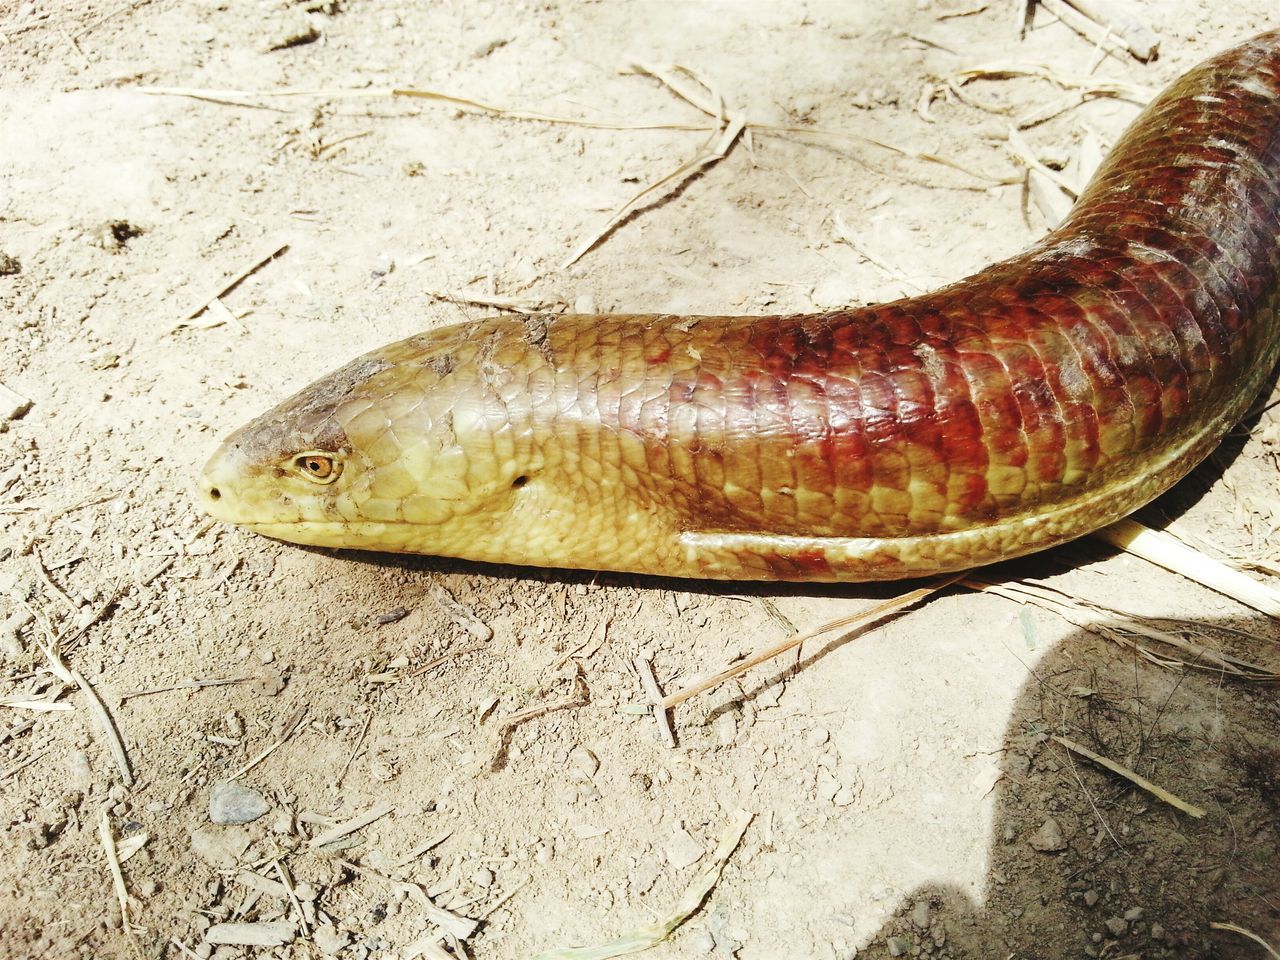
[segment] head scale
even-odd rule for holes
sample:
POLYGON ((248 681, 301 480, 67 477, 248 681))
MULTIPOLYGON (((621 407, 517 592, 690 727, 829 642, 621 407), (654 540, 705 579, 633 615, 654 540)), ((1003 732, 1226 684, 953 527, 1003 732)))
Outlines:
POLYGON ((444 330, 400 342, 362 356, 304 389, 230 435, 207 463, 199 481, 199 495, 207 511, 218 518, 282 540, 315 545, 467 555, 460 547, 500 522, 529 474, 515 462, 514 451, 495 441, 487 422, 502 405, 481 380, 466 373, 475 339, 444 330))

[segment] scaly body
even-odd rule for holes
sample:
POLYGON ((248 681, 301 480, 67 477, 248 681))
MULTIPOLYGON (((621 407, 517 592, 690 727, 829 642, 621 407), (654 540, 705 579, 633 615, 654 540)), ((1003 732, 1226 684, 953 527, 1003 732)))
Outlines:
POLYGON ((1157 496, 1205 457, 1252 402, 1280 355, 1277 289, 1280 251, 1280 32, 1254 39, 1194 69, 1157 98, 1122 137, 1066 221, 1025 253, 931 294, 867 308, 807 315, 755 317, 584 316, 496 319, 435 330, 370 353, 311 386, 231 436, 205 469, 202 495, 214 515, 282 539, 323 545, 437 554, 489 561, 716 578, 808 580, 890 579, 967 568, 1049 547, 1116 520, 1157 496))

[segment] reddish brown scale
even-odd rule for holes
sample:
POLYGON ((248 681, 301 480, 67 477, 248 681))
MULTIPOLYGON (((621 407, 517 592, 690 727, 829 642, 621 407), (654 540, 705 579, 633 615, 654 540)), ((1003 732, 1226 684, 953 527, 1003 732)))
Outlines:
MULTIPOLYGON (((713 515, 723 528, 837 536, 907 536, 995 518, 1099 485, 1100 471, 1120 470, 1156 439, 1190 428, 1189 410, 1225 392, 1261 343, 1260 307, 1275 289, 1276 178, 1267 166, 1280 156, 1276 138, 1277 57, 1274 34, 1183 81, 1181 87, 1218 88, 1209 97, 1171 93, 1121 143, 1067 223, 1031 251, 950 288, 909 301, 815 317, 766 318, 724 327, 712 350, 702 343, 697 388, 675 372, 668 394, 673 407, 692 402, 701 410, 694 433, 753 447, 750 459, 771 464, 754 510, 723 499, 723 465, 703 465, 706 447, 691 436, 690 463, 672 477, 677 487, 691 477, 696 489, 687 501, 702 505, 690 527, 713 515), (795 529, 796 511, 785 499, 789 487, 831 492, 854 509, 834 511, 822 529, 795 529), (1240 68, 1268 88, 1265 96, 1237 87, 1223 77, 1240 68), (724 377, 721 385, 707 382, 708 367, 724 377)), ((655 454, 649 466, 662 473, 665 449, 682 438, 652 422, 638 430, 655 454)))

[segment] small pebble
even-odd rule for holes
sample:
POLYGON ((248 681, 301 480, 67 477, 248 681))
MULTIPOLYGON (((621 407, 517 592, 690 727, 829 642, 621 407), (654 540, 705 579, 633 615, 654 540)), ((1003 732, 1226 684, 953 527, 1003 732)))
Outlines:
POLYGON ((595 774, 599 767, 599 760, 592 751, 582 746, 578 746, 569 752, 566 763, 571 779, 581 782, 589 781, 595 774))
POLYGON ((581 314, 594 314, 596 311, 596 304, 593 296, 589 294, 583 294, 576 298, 574 304, 574 312, 581 314))
POLYGON ((726 747, 732 745, 737 735, 737 721, 731 712, 725 712, 718 715, 713 722, 713 728, 718 746, 726 747))
POLYGON ((836 309, 846 307, 856 303, 858 296, 858 290, 851 280, 834 274, 822 280, 815 286, 810 295, 812 302, 821 309, 836 309))
POLYGON ((888 952, 891 957, 900 957, 906 955, 909 950, 909 944, 904 938, 898 937, 889 937, 886 942, 888 952))
POLYGON ((316 928, 313 934, 314 944, 325 955, 332 956, 337 954, 348 946, 350 939, 347 933, 338 931, 335 927, 329 924, 322 924, 316 928))
POLYGON ((688 942, 692 951, 696 953, 701 953, 710 954, 714 952, 716 947, 716 942, 714 937, 709 930, 704 930, 691 935, 688 942))
POLYGON ((287 919, 265 922, 227 922, 215 924, 206 932, 206 939, 209 943, 267 947, 284 945, 294 941, 297 933, 295 924, 287 919))
POLYGON ((1142 907, 1135 907, 1126 911, 1123 916, 1125 920, 1131 922, 1139 920, 1143 917, 1144 911, 1142 907))
POLYGON ((1094 907, 1099 902, 1099 895, 1096 890, 1090 889, 1085 892, 1083 896, 1084 902, 1090 908, 1094 907))
POLYGON ((1151 924, 1150 935, 1153 940, 1163 940, 1165 933, 1163 926, 1159 922, 1151 924))
POLYGON ((1128 929, 1128 923, 1124 919, 1117 917, 1107 918, 1104 924, 1111 936, 1119 938, 1124 935, 1128 929))
POLYGON ((858 798, 860 791, 848 786, 841 786, 832 797, 832 803, 836 806, 842 807, 852 805, 858 798))
POLYGON ((277 696, 285 688, 285 680, 283 675, 275 669, 265 668, 254 677, 252 682, 253 686, 259 694, 270 697, 277 696))
POLYGON ((410 611, 404 607, 395 607, 378 615, 375 619, 375 623, 380 626, 395 623, 407 617, 410 611))
POLYGON ((495 878, 493 872, 487 868, 480 868, 471 875, 471 879, 472 883, 481 888, 486 889, 493 885, 495 878))
POLYGON ((930 905, 928 901, 923 899, 917 901, 914 906, 911 913, 911 922, 919 929, 924 930, 928 928, 929 922, 930 905))
POLYGON ((238 825, 253 822, 267 813, 271 808, 266 799, 257 791, 236 783, 222 782, 214 785, 210 793, 208 813, 210 821, 220 825, 238 825))
POLYGON ((1057 852, 1066 849, 1067 845, 1060 826, 1054 818, 1047 818, 1036 834, 1030 838, 1029 842, 1032 848, 1040 852, 1057 852))
POLYGON ((664 853, 669 864, 678 869, 694 864, 703 854, 703 848, 689 833, 682 828, 676 828, 673 832, 671 839, 665 844, 664 853))

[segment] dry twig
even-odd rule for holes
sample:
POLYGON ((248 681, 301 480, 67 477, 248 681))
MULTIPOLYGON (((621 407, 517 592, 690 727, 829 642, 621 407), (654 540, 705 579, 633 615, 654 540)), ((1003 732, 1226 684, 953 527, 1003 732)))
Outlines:
POLYGON ((644 689, 661 738, 668 747, 674 749, 676 742, 667 709, 663 704, 663 697, 650 663, 646 658, 637 655, 634 664, 644 689))
POLYGON ((964 575, 956 574, 936 580, 932 584, 884 601, 857 613, 831 621, 812 630, 795 634, 764 648, 737 662, 700 679, 663 699, 662 707, 670 709, 693 697, 749 670, 758 664, 768 661, 809 640, 847 626, 870 623, 905 609, 960 579, 964 575))
POLYGON ((133 786, 134 777, 126 750, 114 720, 97 692, 78 671, 71 670, 71 678, 84 694, 91 714, 95 719, 106 738, 109 749, 121 774, 122 779, 126 786, 133 786))
POLYGON ((135 956, 141 960, 143 954, 131 922, 127 890, 123 876, 115 842, 105 806, 100 811, 99 829, 101 841, 112 878, 121 913, 121 925, 135 956))
POLYGON ((1039 0, 1040 5, 1077 33, 1110 52, 1128 53, 1144 64, 1158 55, 1159 37, 1140 21, 1117 10, 1104 0, 1039 0))
POLYGON ((197 689, 248 682, 252 677, 241 677, 219 678, 181 682, 161 687, 145 688, 127 692, 120 695, 121 702, 136 698, 180 690, 197 689))
POLYGON ((515 712, 503 718, 498 726, 504 736, 522 723, 546 713, 583 706, 589 702, 589 691, 580 673, 574 677, 573 691, 570 695, 559 700, 534 705, 515 712))
POLYGON ((722 836, 706 869, 686 888, 670 914, 648 926, 627 933, 615 941, 597 946, 555 949, 538 955, 533 960, 604 960, 646 950, 662 942, 700 908, 718 881, 728 860, 741 841, 753 817, 751 813, 740 811, 735 814, 722 836))
POLYGON ((335 790, 340 787, 352 764, 359 754, 362 745, 370 727, 374 712, 370 708, 351 753, 334 782, 335 790))
POLYGON ((1280 618, 1280 591, 1260 582, 1197 550, 1170 534, 1150 528, 1129 517, 1096 531, 1093 536, 1134 555, 1179 574, 1274 618, 1280 618))
POLYGON ((1280 952, 1261 937, 1251 931, 1232 923, 1216 921, 1209 924, 1211 929, 1233 932, 1249 939, 1261 946, 1273 960, 1280 960, 1280 952))
POLYGON ((212 302, 226 296, 250 276, 286 252, 289 247, 288 243, 273 242, 269 252, 256 258, 245 268, 238 272, 211 293, 196 302, 169 331, 171 333, 185 326, 208 308, 212 302))
POLYGON ((1054 735, 1053 739, 1067 749, 1098 764, 1128 780, 1136 786, 1168 804, 1196 818, 1202 818, 1205 814, 1205 810, 1180 799, 1175 795, 1160 787, 1128 768, 1098 754, 1084 746, 1060 736, 1054 735))
POLYGON ((299 726, 308 708, 304 705, 299 707, 287 721, 278 741, 261 752, 237 771, 227 778, 227 782, 232 782, 249 772, 287 742, 299 726))
POLYGON ((375 805, 364 813, 334 826, 312 838, 308 843, 309 847, 313 849, 325 846, 362 829, 395 810, 396 804, 387 802, 383 802, 375 805))

